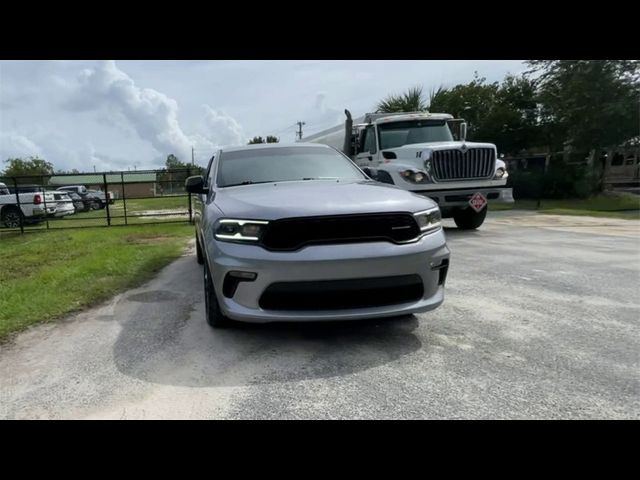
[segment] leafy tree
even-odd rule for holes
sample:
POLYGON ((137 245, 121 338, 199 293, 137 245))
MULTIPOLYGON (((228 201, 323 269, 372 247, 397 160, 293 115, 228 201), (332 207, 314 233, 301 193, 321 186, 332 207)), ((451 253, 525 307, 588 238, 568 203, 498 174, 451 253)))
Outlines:
POLYGON ((184 193, 184 182, 188 176, 201 175, 205 174, 205 170, 202 166, 182 162, 178 157, 173 154, 169 154, 166 160, 164 169, 158 175, 158 184, 157 189, 160 194, 177 193, 184 193))
POLYGON ((543 124, 551 124, 558 134, 554 136, 557 148, 561 148, 565 142, 574 147, 589 150, 618 145, 638 135, 639 115, 638 103, 640 96, 640 61, 614 60, 538 60, 526 62, 532 67, 528 74, 540 74, 535 80, 539 100, 542 105, 541 119, 543 124))
POLYGON ((498 81, 487 85, 485 77, 478 77, 476 72, 474 79, 467 84, 460 84, 448 89, 440 89, 432 95, 428 111, 435 112, 448 113, 457 118, 464 118, 468 124, 468 139, 473 140, 479 140, 483 127, 483 122, 494 105, 499 87, 498 81))
POLYGON ((271 135, 269 135, 264 139, 260 136, 256 136, 248 142, 249 145, 253 144, 272 143, 277 143, 279 142, 279 138, 271 135))
MULTIPOLYGON (((37 157, 30 157, 30 159, 14 158, 10 158, 4 161, 8 165, 4 170, 3 175, 9 177, 48 177, 52 175, 54 171, 53 164, 37 157)), ((46 178, 36 179, 38 178, 17 178, 18 183, 37 183, 41 180, 46 183, 46 178)))
POLYGON ((189 165, 186 164, 182 162, 178 159, 178 157, 173 154, 169 154, 167 157, 165 164, 166 165, 166 169, 186 169, 189 165))
POLYGON ((420 86, 410 87, 404 94, 393 94, 388 96, 377 104, 376 109, 376 113, 412 112, 423 111, 427 111, 427 104, 423 92, 423 88, 420 86))
MULTIPOLYGON (((575 151, 592 152, 592 158, 599 159, 604 149, 617 146, 638 135, 640 120, 639 102, 640 96, 640 61, 634 60, 536 60, 527 62, 531 68, 528 75, 539 74, 535 81, 539 100, 542 105, 541 116, 541 123, 549 143, 559 150, 568 145, 575 151)), ((596 178, 598 190, 603 188, 604 165, 601 161, 592 162, 592 175, 596 178)))

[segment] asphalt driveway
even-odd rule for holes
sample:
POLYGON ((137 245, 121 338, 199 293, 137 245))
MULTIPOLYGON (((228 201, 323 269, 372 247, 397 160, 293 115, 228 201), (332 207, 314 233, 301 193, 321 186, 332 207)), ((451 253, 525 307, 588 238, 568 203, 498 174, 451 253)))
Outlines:
POLYGON ((214 331, 204 321, 202 270, 191 253, 164 269, 156 279, 105 304, 59 322, 35 327, 0 347, 0 418, 587 418, 640 418, 640 222, 598 218, 537 215, 530 212, 495 212, 478 232, 446 231, 452 255, 445 302, 438 310, 417 316, 350 323, 242 325, 232 330, 214 331))

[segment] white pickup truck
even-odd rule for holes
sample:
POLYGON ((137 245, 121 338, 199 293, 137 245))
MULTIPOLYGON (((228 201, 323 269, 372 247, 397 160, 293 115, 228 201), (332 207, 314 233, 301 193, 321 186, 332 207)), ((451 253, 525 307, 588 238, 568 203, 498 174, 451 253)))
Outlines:
POLYGON ((56 213, 57 203, 54 198, 53 193, 47 192, 12 193, 4 183, 0 183, 0 224, 8 228, 18 228, 21 224, 35 223, 44 220, 47 215, 52 215, 56 213))

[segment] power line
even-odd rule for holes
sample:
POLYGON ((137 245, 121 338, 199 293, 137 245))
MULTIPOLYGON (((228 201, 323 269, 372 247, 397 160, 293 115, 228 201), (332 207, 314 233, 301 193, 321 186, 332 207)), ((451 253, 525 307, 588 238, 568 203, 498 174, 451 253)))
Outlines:
POLYGON ((296 123, 295 123, 273 133, 276 134, 281 133, 287 130, 296 126, 296 123))

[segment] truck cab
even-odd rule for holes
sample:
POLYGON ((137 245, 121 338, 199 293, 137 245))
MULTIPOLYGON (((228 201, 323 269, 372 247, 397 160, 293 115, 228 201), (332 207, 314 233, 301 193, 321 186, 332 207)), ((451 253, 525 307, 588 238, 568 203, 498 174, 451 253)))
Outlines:
POLYGON ((466 123, 448 114, 423 112, 399 113, 368 113, 358 123, 352 121, 350 113, 346 109, 347 118, 342 134, 334 128, 307 138, 302 141, 325 143, 337 148, 342 139, 341 150, 351 158, 372 179, 399 187, 430 198, 437 202, 444 217, 452 217, 460 229, 475 229, 483 223, 489 202, 513 202, 512 189, 506 187, 508 174, 505 163, 498 158, 496 146, 490 143, 466 142, 466 123))

